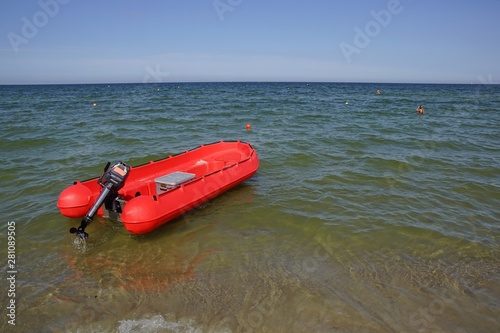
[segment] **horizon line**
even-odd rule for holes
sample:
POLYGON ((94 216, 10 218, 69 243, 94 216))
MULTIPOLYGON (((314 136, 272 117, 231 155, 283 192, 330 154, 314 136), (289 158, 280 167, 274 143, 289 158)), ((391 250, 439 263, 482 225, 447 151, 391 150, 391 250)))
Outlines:
POLYGON ((188 83, 192 84, 203 83, 311 83, 316 84, 320 83, 325 84, 412 84, 419 85, 417 84, 434 85, 500 85, 500 83, 464 82, 391 82, 357 81, 312 81, 306 80, 302 81, 288 80, 223 80, 192 81, 188 80, 186 81, 173 81, 151 82, 95 82, 61 83, 0 83, 0 86, 33 86, 56 85, 109 85, 130 84, 134 84, 138 85, 142 84, 146 85, 163 84, 184 84, 188 83))

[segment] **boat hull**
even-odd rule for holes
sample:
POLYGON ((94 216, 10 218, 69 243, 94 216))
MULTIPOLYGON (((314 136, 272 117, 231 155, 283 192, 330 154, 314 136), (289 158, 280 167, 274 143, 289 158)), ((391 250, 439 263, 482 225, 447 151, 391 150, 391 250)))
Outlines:
MULTIPOLYGON (((259 165, 259 160, 256 152, 250 144, 240 141, 232 142, 223 141, 212 144, 203 145, 180 154, 131 168, 127 179, 123 188, 118 191, 120 206, 120 212, 116 215, 102 207, 97 211, 97 215, 119 219, 128 231, 135 234, 142 234, 150 232, 158 227, 251 178, 257 170, 259 165)), ((83 217, 98 197, 101 190, 96 178, 81 182, 77 181, 61 193, 57 205, 62 215, 73 218, 83 217)))

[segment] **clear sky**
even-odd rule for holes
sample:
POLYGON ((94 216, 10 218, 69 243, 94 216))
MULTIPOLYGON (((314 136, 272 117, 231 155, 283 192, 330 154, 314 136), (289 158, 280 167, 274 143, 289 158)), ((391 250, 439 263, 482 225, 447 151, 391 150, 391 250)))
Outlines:
POLYGON ((500 0, 198 0, 2 0, 0 15, 0 84, 156 82, 209 81, 309 81, 356 82, 500 83, 500 0))

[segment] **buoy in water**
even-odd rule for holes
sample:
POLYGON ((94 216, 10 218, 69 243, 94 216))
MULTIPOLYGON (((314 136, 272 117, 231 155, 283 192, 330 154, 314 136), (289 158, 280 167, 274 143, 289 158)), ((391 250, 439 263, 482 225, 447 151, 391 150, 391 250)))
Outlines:
POLYGON ((246 124, 246 129, 249 130, 251 129, 251 125, 250 124, 246 124))
POLYGON ((348 105, 350 103, 346 102, 345 101, 345 105, 348 105))
POLYGON ((97 105, 97 103, 93 103, 93 107, 96 107, 97 105))

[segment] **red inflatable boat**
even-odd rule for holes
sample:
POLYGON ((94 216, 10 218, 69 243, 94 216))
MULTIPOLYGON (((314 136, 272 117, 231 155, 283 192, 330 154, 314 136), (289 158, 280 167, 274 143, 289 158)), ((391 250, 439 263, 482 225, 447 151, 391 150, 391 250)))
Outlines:
POLYGON ((89 237, 85 230, 95 214, 123 222, 127 230, 136 234, 144 234, 179 216, 252 177, 258 169, 259 162, 257 154, 250 144, 241 141, 231 142, 220 142, 204 145, 180 154, 138 166, 131 167, 122 162, 117 162, 112 165, 108 164, 100 177, 81 182, 77 180, 60 194, 57 205, 62 215, 73 218, 83 218, 79 228, 71 228, 70 232, 84 238, 89 237))

